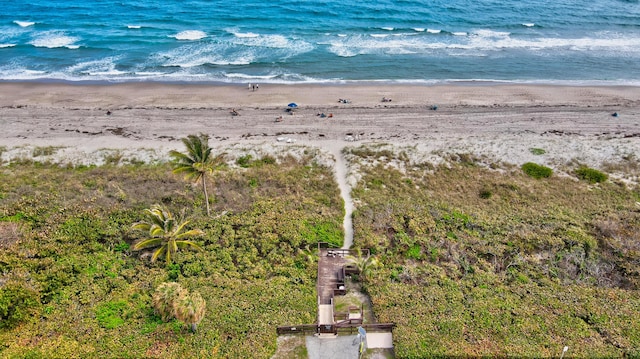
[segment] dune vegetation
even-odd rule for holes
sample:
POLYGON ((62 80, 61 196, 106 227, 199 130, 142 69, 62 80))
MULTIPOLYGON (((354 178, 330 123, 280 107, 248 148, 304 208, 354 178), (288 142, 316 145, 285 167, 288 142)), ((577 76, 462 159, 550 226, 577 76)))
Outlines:
POLYGON ((69 168, 29 161, 3 166, 0 172, 0 357, 84 357, 174 357, 269 358, 276 350, 276 326, 292 323, 311 323, 315 321, 317 261, 314 257, 317 241, 341 244, 343 206, 330 168, 317 165, 311 156, 303 158, 244 158, 243 166, 225 166, 213 175, 212 214, 207 216, 201 187, 183 179, 169 164, 132 164, 69 168), (164 205, 178 218, 189 219, 188 230, 199 229, 204 235, 191 239, 205 250, 178 249, 168 266, 162 257, 151 263, 153 249, 133 251, 134 244, 147 237, 145 232, 133 229, 132 225, 146 218, 145 211, 156 204, 164 205), (206 312, 194 334, 185 323, 173 318, 164 322, 161 313, 154 311, 153 294, 160 284, 175 281, 191 293, 198 292, 206 303, 206 312))
MULTIPOLYGON (((201 186, 173 173, 171 163, 127 163, 123 159, 103 166, 62 166, 25 160, 0 167, 0 357, 95 358, 154 357, 269 358, 276 352, 276 326, 316 322, 317 242, 341 246, 343 205, 331 168, 323 166, 312 149, 300 158, 287 155, 239 156, 212 171, 209 182, 210 216, 201 186), (134 249, 149 234, 133 228, 155 204, 168 209, 178 221, 189 220, 184 229, 203 233, 190 239, 203 249, 177 248, 168 264, 162 255, 151 261, 154 248, 134 249), (174 281, 187 293, 196 293, 207 306, 189 326, 174 308, 180 295, 168 293, 162 301, 156 292, 174 281)), ((393 335, 397 358, 452 356, 558 356, 566 345, 572 356, 640 356, 640 189, 611 180, 596 182, 579 179, 572 170, 535 180, 519 167, 500 163, 489 165, 469 154, 451 155, 445 163, 415 163, 406 152, 365 146, 348 148, 343 153, 359 177, 352 193, 356 209, 354 216, 354 247, 370 249, 377 262, 360 286, 370 296, 377 321, 398 323, 393 335)))
POLYGON ((373 279, 363 283, 373 302, 374 311, 380 321, 398 323, 393 337, 398 358, 419 358, 435 356, 506 356, 547 357, 560 356, 564 346, 569 346, 568 355, 582 357, 640 357, 640 188, 619 182, 580 181, 582 170, 575 172, 577 177, 555 175, 548 178, 533 178, 520 168, 503 164, 486 164, 487 160, 468 155, 451 155, 448 162, 440 165, 411 162, 410 154, 381 148, 361 147, 348 151, 352 163, 360 163, 361 179, 351 195, 358 204, 354 217, 354 243, 375 253, 384 266, 373 279))

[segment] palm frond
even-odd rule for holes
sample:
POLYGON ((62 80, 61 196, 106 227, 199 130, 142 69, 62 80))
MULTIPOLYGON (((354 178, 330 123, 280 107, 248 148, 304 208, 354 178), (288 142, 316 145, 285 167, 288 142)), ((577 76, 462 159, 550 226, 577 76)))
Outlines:
MULTIPOLYGON (((154 252, 151 258, 151 262, 155 262, 159 256, 161 256, 166 250, 166 246, 161 246, 155 251, 154 252)), ((166 263, 168 264, 171 262, 169 261, 166 263)))
POLYGON ((149 223, 145 222, 136 222, 138 223, 134 223, 131 228, 137 230, 141 230, 146 232, 150 230, 151 226, 149 223))
POLYGON ((198 244, 194 242, 190 241, 186 240, 188 241, 175 241, 177 247, 183 249, 181 248, 185 248, 189 247, 194 249, 198 251, 204 251, 204 248, 202 247, 198 244))
POLYGON ((136 243, 133 247, 133 250, 139 250, 151 247, 154 247, 159 245, 163 243, 161 238, 148 238, 136 243))
POLYGON ((179 234, 179 235, 176 236, 176 239, 182 239, 192 237, 204 236, 205 232, 199 229, 194 229, 179 234))

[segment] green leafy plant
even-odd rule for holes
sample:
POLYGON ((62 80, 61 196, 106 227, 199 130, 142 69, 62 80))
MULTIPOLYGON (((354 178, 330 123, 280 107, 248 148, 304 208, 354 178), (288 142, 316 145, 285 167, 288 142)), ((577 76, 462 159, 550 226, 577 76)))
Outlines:
POLYGON ((24 284, 10 279, 7 283, 0 284, 0 328, 10 328, 31 317, 35 314, 40 305, 40 298, 38 293, 24 284))
POLYGON ((101 326, 106 329, 113 329, 122 325, 126 322, 123 318, 125 313, 125 309, 128 307, 128 303, 123 300, 118 300, 104 303, 99 305, 96 309, 96 319, 101 326))
POLYGON ((344 256, 348 263, 353 264, 356 268, 358 272, 359 278, 363 281, 368 281, 371 277, 374 270, 380 266, 380 262, 376 258, 372 256, 362 256, 359 252, 359 254, 355 256, 351 255, 344 256))
POLYGON ((253 158, 251 154, 247 154, 247 155, 239 157, 236 161, 236 162, 239 166, 243 168, 247 168, 251 165, 252 159, 253 158))
POLYGON ((532 154, 537 155, 542 155, 546 153, 547 152, 543 149, 539 148, 530 148, 529 150, 532 154))
POLYGON ((187 238, 205 235, 203 231, 199 229, 185 230, 188 220, 182 221, 175 219, 169 210, 162 206, 155 204, 152 208, 144 210, 147 217, 147 221, 137 222, 131 228, 147 232, 148 238, 142 240, 136 243, 132 249, 139 250, 158 247, 154 252, 151 259, 154 263, 159 257, 163 256, 167 264, 171 264, 172 258, 179 249, 188 248, 203 251, 202 247, 187 238))
POLYGON ((553 174, 553 170, 551 168, 531 162, 528 162, 524 164, 521 167, 524 173, 536 179, 547 178, 553 174))
POLYGON ((420 245, 416 244, 410 248, 409 249, 406 253, 407 258, 416 259, 416 260, 421 258, 422 254, 422 249, 420 245))
POLYGON ((591 183, 599 183, 604 182, 608 179, 608 175, 598 170, 594 169, 584 166, 583 166, 575 170, 575 173, 578 178, 585 180, 591 183))

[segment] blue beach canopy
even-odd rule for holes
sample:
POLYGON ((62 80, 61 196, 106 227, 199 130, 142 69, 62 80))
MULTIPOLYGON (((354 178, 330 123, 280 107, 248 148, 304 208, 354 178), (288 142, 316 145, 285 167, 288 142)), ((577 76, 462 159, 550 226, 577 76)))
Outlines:
POLYGON ((291 103, 287 105, 289 106, 287 107, 294 108, 299 106, 295 103, 291 103))

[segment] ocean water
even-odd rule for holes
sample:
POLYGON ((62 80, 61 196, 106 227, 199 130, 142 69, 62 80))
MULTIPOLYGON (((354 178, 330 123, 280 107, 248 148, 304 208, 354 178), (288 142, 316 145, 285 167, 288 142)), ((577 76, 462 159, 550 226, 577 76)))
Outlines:
POLYGON ((640 84, 640 4, 638 0, 545 0, 533 1, 511 0, 390 0, 367 1, 341 0, 244 0, 232 1, 210 0, 0 0, 0 81, 66 81, 133 82, 137 81, 259 83, 328 83, 385 81, 413 83, 434 83, 456 81, 503 81, 512 82, 640 84))

